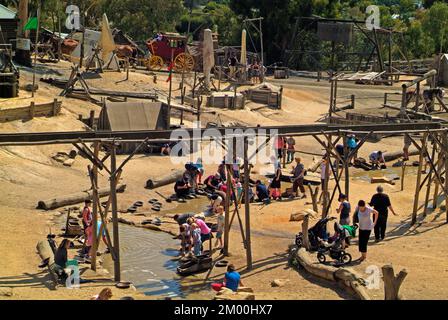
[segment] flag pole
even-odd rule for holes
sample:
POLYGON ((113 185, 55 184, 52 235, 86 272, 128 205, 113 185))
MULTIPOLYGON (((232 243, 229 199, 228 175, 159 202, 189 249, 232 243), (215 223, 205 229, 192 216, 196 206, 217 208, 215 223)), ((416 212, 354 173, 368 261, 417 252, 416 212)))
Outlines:
POLYGON ((169 87, 168 106, 168 130, 171 126, 171 108, 172 90, 172 75, 174 66, 173 64, 174 48, 171 47, 171 57, 169 75, 169 82, 170 80, 169 87))
POLYGON ((33 99, 35 95, 35 91, 36 71, 37 58, 38 48, 38 43, 40 23, 40 19, 41 5, 39 1, 37 12, 37 25, 35 41, 34 56, 33 74, 32 93, 32 97, 33 99))

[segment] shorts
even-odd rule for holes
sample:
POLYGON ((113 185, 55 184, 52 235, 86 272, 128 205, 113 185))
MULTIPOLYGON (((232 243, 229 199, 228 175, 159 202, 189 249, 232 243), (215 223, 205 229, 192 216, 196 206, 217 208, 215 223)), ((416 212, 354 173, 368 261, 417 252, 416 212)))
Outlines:
POLYGON ((222 238, 223 234, 223 231, 218 231, 216 234, 216 238, 218 239, 222 238))

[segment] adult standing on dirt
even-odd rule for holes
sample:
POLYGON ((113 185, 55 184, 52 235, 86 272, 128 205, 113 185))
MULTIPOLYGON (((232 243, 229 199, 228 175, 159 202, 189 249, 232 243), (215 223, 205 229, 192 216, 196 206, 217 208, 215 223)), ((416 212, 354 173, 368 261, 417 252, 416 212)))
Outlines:
POLYGON ((376 223, 378 218, 378 212, 372 208, 366 205, 365 200, 359 200, 357 208, 354 215, 354 222, 359 224, 359 236, 358 243, 359 249, 361 256, 358 260, 361 262, 367 259, 367 248, 372 229, 374 229, 376 223))
POLYGON ((275 144, 274 146, 276 150, 277 156, 278 159, 282 159, 285 146, 285 141, 283 137, 277 136, 275 139, 275 144))
POLYGON ((387 226, 388 210, 389 210, 395 215, 397 215, 392 207, 390 199, 388 195, 384 193, 383 187, 381 185, 377 187, 377 194, 373 195, 371 200, 369 204, 379 213, 378 219, 374 229, 375 236, 376 242, 384 240, 387 226))
POLYGON ((403 157, 403 161, 408 161, 409 159, 409 149, 412 143, 412 141, 410 137, 406 134, 404 137, 403 157))
POLYGON ((340 214, 340 218, 339 223, 342 225, 350 225, 350 220, 351 206, 347 199, 347 196, 344 194, 340 194, 338 201, 341 202, 339 206, 336 210, 337 213, 340 214))
POLYGON ((85 204, 82 213, 82 221, 83 225, 84 237, 85 241, 84 241, 82 250, 82 254, 88 254, 87 248, 88 232, 88 228, 92 225, 93 219, 92 211, 91 209, 91 205, 92 201, 88 199, 88 200, 85 201, 85 204))
POLYGON ((229 59, 229 60, 230 78, 234 78, 238 61, 234 53, 233 52, 229 59))
POLYGON ((293 159, 294 159, 295 151, 295 146, 296 142, 294 138, 291 136, 289 137, 288 137, 286 141, 287 145, 287 163, 292 163, 293 159))
POLYGON ((281 200, 281 181, 282 171, 280 167, 277 167, 277 169, 274 176, 272 181, 270 185, 270 197, 274 200, 281 200))
MULTIPOLYGON (((306 197, 304 185, 304 179, 305 171, 304 166, 301 162, 301 158, 297 157, 296 159, 295 157, 296 164, 293 168, 292 172, 293 176, 293 185, 292 189, 293 193, 295 193, 296 197, 298 197, 298 189, 300 189, 301 194, 302 192, 302 197, 305 198, 306 197)), ((294 196, 293 194, 292 197, 294 196)))

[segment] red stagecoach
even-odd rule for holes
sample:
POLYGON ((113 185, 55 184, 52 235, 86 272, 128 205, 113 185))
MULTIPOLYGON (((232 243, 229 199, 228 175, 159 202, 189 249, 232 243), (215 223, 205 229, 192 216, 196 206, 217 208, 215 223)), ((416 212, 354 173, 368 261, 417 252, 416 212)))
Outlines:
POLYGON ((147 69, 157 71, 170 64, 171 59, 173 59, 174 70, 178 72, 189 72, 193 70, 195 64, 193 56, 188 53, 187 42, 187 37, 174 33, 162 33, 155 36, 153 39, 147 40, 146 44, 152 56, 147 60, 146 65, 147 69))

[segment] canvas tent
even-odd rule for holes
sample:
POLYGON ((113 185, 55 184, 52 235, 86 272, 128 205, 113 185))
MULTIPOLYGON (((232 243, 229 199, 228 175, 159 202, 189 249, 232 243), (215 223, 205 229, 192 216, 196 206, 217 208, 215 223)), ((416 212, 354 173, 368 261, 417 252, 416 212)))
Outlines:
MULTIPOLYGON (((160 102, 138 102, 106 102, 100 113, 98 123, 98 131, 127 131, 150 130, 164 130, 168 129, 168 122, 169 124, 168 113, 169 109, 167 104, 160 102)), ((123 143, 121 146, 120 153, 129 153, 133 152, 139 143, 123 143)), ((139 152, 149 152, 150 148, 144 148, 139 152)))

